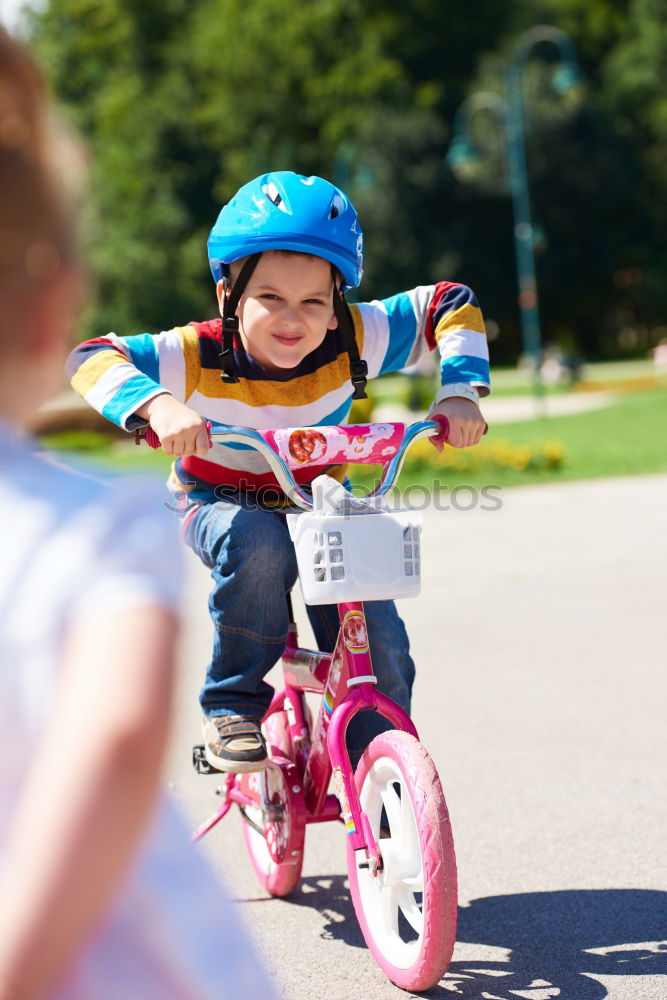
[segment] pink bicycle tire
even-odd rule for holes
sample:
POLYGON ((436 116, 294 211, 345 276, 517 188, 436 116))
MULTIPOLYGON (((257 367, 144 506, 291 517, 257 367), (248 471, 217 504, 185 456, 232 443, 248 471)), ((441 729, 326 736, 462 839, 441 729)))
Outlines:
MULTIPOLYGON (((271 778, 284 814, 283 822, 287 828, 286 838, 290 843, 283 862, 276 861, 272 856, 266 840, 267 825, 263 837, 245 818, 242 825, 244 840, 253 868, 261 884, 271 896, 284 897, 292 893, 300 881, 302 867, 305 836, 304 816, 298 814, 294 798, 287 783, 287 775, 283 769, 273 768, 271 778)), ((280 711, 270 716, 263 725, 270 757, 291 759, 291 742, 286 712, 280 711)), ((247 775, 246 780, 259 780, 259 774, 247 775)))
POLYGON ((378 841, 384 868, 374 877, 369 868, 358 868, 358 859, 348 840, 347 859, 351 897, 364 938, 378 965, 392 982, 405 990, 424 991, 435 985, 447 971, 455 943, 457 911, 457 880, 455 855, 449 815, 437 771, 425 748, 410 734, 393 730, 375 738, 364 754, 354 775, 361 801, 374 833, 378 838, 381 817, 390 827, 378 841))

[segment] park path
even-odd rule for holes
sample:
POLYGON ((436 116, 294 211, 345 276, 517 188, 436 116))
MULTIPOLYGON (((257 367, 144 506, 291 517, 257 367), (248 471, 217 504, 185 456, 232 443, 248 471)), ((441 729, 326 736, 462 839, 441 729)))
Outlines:
MULTIPOLYGON (((402 604, 418 667, 413 716, 440 770, 453 820, 460 875, 460 912, 458 941, 450 974, 427 995, 435 998, 561 1000, 664 1000, 667 995, 667 911, 665 706, 667 699, 665 616, 667 549, 667 475, 504 490, 500 510, 425 511, 422 597, 402 604)), ((229 816, 205 841, 205 849, 221 871, 286 1000, 388 1000, 407 996, 386 981, 363 948, 346 885, 343 832, 333 825, 309 830, 302 886, 291 901, 268 900, 258 886, 244 852, 238 818, 229 816)), ((208 655, 207 572, 189 559, 188 624, 184 635, 176 728, 167 772, 174 791, 193 822, 212 812, 214 779, 195 776, 188 763, 190 745, 199 735, 196 695, 208 655)))
MULTIPOLYGON (((600 391, 601 392, 552 394, 536 399, 533 395, 491 396, 481 400, 480 407, 490 426, 501 423, 531 421, 537 418, 567 416, 604 408, 610 405, 618 399, 618 395, 612 392, 600 391)), ((373 411, 373 420, 377 422, 402 420, 407 423, 427 417, 425 413, 418 414, 394 402, 386 404, 378 404, 373 411)))

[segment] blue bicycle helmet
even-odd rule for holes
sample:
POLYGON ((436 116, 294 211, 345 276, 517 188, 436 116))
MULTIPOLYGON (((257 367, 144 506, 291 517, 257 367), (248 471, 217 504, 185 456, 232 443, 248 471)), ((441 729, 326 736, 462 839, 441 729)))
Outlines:
POLYGON ((222 210, 211 231, 208 242, 208 254, 212 273, 216 284, 227 272, 228 265, 238 259, 273 249, 293 250, 312 254, 326 259, 342 274, 345 290, 359 285, 363 272, 363 235, 355 209, 345 194, 333 184, 317 176, 305 177, 290 171, 280 171, 265 174, 245 184, 222 210))

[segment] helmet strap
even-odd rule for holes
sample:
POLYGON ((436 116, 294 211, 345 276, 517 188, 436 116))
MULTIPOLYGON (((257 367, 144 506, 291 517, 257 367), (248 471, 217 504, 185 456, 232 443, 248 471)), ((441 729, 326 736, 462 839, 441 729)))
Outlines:
POLYGON ((237 278, 228 294, 229 282, 228 274, 223 276, 223 289, 224 293, 222 319, 222 347, 219 358, 222 371, 221 378, 224 383, 238 383, 239 379, 235 371, 234 348, 234 338, 239 332, 239 320, 236 313, 240 299, 259 260, 261 253, 255 253, 248 258, 242 267, 237 278))
POLYGON ((334 290, 333 303, 334 313, 338 321, 338 328, 342 337, 349 358, 350 372, 350 377, 354 390, 352 399, 364 399, 368 398, 365 390, 368 376, 368 366, 366 361, 360 358, 354 327, 354 324, 349 307, 342 291, 334 284, 334 290))

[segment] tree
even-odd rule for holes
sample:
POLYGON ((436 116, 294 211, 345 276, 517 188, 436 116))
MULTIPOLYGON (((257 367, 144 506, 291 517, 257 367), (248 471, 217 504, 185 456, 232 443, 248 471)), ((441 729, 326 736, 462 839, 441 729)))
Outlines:
POLYGON ((478 20, 471 22, 464 0, 454 0, 445 7, 435 0, 418 0, 409 7, 394 0, 313 0, 305 5, 292 0, 203 0, 195 6, 183 0, 51 0, 50 7, 33 18, 32 41, 60 102, 82 130, 92 148, 95 219, 90 258, 99 289, 89 325, 92 333, 114 328, 123 334, 183 322, 215 309, 205 256, 205 237, 221 205, 241 183, 265 170, 287 168, 326 175, 346 186, 362 214, 370 251, 364 295, 384 294, 444 275, 438 268, 452 259, 451 241, 455 228, 454 184, 442 164, 448 108, 454 107, 475 65, 478 47, 492 47, 511 7, 481 0, 478 20))
MULTIPOLYGON (((667 117, 661 82, 665 72, 667 32, 658 0, 534 0, 514 6, 512 29, 493 53, 482 59, 473 89, 505 90, 503 76, 519 34, 539 22, 550 23, 567 32, 573 41, 587 81, 586 92, 575 107, 560 102, 551 89, 555 52, 544 47, 525 72, 528 168, 533 215, 544 236, 537 263, 544 340, 557 340, 591 358, 634 348, 645 350, 654 335, 650 332, 666 320, 667 296, 662 278, 665 267, 665 205, 667 117)), ((515 279, 510 279, 504 294, 495 291, 503 335, 500 349, 506 359, 519 345, 515 279)), ((460 266, 464 272, 485 255, 511 253, 508 241, 480 248, 465 243, 460 266)), ((490 186, 485 176, 477 204, 482 205, 501 195, 498 183, 490 186)), ((491 166, 493 180, 504 174, 497 143, 491 166)))

